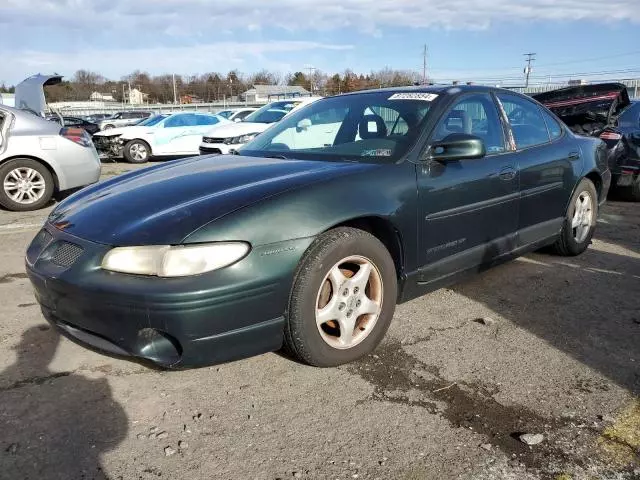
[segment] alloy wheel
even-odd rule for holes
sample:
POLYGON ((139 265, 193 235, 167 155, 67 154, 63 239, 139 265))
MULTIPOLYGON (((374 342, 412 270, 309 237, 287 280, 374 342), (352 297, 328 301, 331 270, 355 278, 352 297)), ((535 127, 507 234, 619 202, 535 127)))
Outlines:
POLYGON ((37 170, 27 167, 19 167, 10 171, 4 178, 3 187, 6 194, 10 199, 17 203, 24 204, 31 204, 36 202, 42 198, 45 192, 46 186, 44 178, 37 170))
POLYGON ((349 349, 361 343, 372 331, 380 315, 383 298, 383 284, 381 275, 377 268, 369 259, 359 256, 349 256, 336 263, 329 271, 322 282, 316 300, 315 320, 322 339, 332 347, 338 349, 349 349))
POLYGON ((134 143, 129 147, 129 151, 132 158, 138 161, 145 160, 148 154, 147 150, 145 146, 139 143, 134 143))
POLYGON ((572 227, 574 240, 578 243, 582 243, 587 237, 593 221, 593 201, 590 194, 584 190, 578 196, 575 203, 575 208, 571 226, 572 227))

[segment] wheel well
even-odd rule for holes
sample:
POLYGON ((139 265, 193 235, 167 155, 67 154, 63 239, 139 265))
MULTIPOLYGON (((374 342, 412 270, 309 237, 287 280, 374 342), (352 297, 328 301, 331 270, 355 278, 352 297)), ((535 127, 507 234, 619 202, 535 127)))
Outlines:
POLYGON ((28 159, 36 161, 44 166, 51 174, 54 181, 54 193, 59 192, 59 181, 55 171, 53 169, 48 163, 37 157, 29 155, 18 155, 4 159, 0 165, 4 164, 10 161, 20 159, 28 159))
POLYGON ((589 179, 594 185, 596 189, 598 196, 598 200, 600 200, 602 189, 602 179, 598 173, 594 171, 592 171, 585 176, 585 178, 589 179))
POLYGON ((389 252, 394 262, 398 278, 400 278, 404 268, 404 253, 403 244, 399 233, 391 222, 380 217, 370 216, 351 219, 335 226, 331 228, 344 227, 351 227, 366 231, 374 236, 383 243, 389 252))

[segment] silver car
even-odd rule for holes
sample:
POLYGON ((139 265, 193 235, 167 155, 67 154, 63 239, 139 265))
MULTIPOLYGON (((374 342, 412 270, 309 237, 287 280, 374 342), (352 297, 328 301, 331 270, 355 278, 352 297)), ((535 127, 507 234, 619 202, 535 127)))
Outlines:
POLYGON ((61 82, 61 77, 36 75, 27 79, 16 87, 16 108, 0 105, 0 180, 2 184, 0 191, 0 205, 8 210, 19 211, 36 210, 46 205, 55 193, 73 189, 97 182, 100 176, 101 164, 98 155, 89 135, 83 129, 68 127, 61 127, 58 123, 44 120, 45 101, 43 86, 61 82))
POLYGON ((131 126, 136 124, 149 117, 152 113, 144 111, 125 111, 116 113, 110 117, 102 120, 98 123, 100 130, 106 130, 119 127, 131 126))

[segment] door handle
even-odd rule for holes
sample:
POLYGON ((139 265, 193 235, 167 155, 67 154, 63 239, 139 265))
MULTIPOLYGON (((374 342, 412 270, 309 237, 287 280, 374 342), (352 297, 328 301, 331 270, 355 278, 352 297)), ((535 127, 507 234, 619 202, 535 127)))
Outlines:
POLYGON ((567 158, 570 160, 578 160, 580 157, 580 153, 577 151, 573 151, 569 153, 567 158))
POLYGON ((507 181, 513 180, 513 179, 516 175, 516 170, 512 167, 505 167, 503 168, 502 168, 499 174, 499 178, 502 180, 507 181))

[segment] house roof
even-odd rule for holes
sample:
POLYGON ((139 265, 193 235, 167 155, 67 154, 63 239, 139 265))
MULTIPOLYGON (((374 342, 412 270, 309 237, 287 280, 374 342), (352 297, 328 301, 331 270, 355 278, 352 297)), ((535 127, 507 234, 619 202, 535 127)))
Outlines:
POLYGON ((250 94, 248 95, 254 94, 260 96, 278 95, 305 94, 309 94, 308 90, 301 86, 277 85, 253 85, 253 88, 244 93, 245 95, 250 94))

